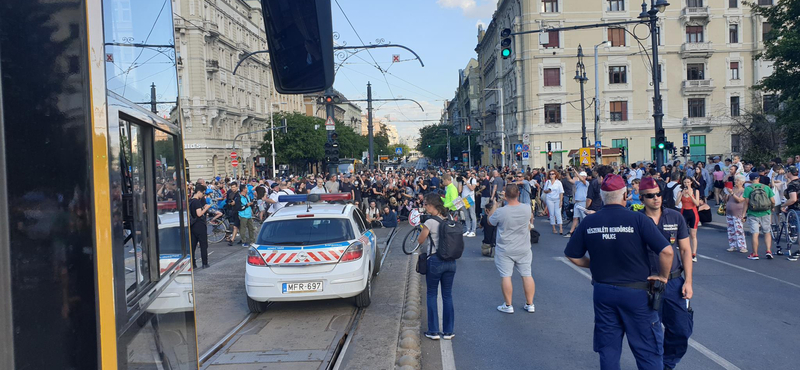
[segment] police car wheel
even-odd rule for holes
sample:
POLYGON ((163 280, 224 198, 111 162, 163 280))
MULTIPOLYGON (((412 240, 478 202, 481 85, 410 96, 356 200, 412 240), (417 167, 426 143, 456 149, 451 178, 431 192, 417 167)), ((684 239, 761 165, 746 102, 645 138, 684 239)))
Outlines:
POLYGON ((367 282, 365 289, 360 294, 355 297, 355 305, 359 308, 363 308, 368 307, 371 303, 371 277, 367 282))
POLYGON ((261 313, 266 311, 268 304, 267 302, 262 302, 256 301, 252 299, 248 296, 247 298, 247 302, 248 308, 251 313, 261 313))

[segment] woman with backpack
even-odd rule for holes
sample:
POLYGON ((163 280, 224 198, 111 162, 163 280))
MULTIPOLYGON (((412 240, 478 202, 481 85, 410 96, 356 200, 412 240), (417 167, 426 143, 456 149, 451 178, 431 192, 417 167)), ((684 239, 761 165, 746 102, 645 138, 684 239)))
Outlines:
POLYGON ((699 222, 698 206, 701 204, 700 191, 694 188, 694 181, 691 177, 687 176, 682 179, 680 202, 681 202, 681 212, 685 219, 688 227, 692 252, 692 258, 693 262, 697 262, 696 256, 698 240, 697 239, 697 229, 699 222))
POLYGON ((436 253, 439 240, 439 228, 440 220, 447 218, 448 213, 440 196, 436 193, 430 193, 425 196, 424 207, 427 214, 434 217, 428 218, 422 225, 422 229, 417 241, 422 244, 429 240, 426 278, 427 288, 427 309, 428 331, 425 332, 425 336, 436 341, 441 338, 450 339, 454 338, 454 308, 452 294, 452 289, 456 267, 456 260, 442 260, 436 253), (443 308, 443 332, 439 333, 438 301, 439 283, 441 287, 443 308))

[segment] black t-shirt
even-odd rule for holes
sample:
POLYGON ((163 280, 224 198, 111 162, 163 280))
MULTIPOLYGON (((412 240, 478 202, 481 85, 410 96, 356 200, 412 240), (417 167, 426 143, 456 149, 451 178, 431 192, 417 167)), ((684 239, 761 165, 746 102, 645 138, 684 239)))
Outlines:
POLYGON ((790 209, 800 211, 800 179, 796 179, 789 182, 786 189, 784 193, 786 199, 789 199, 791 193, 797 193, 797 201, 793 204, 787 207, 790 209))
POLYGON ((195 198, 192 198, 189 203, 189 210, 191 218, 190 217, 191 226, 194 227, 199 224, 205 226, 206 220, 206 216, 204 213, 202 217, 197 217, 197 210, 200 209, 201 211, 205 204, 204 200, 195 198))
POLYGON ((588 208, 589 210, 598 211, 603 207, 603 203, 600 194, 601 188, 599 179, 593 179, 590 183, 587 192, 587 200, 589 199, 593 200, 588 208))
POLYGON ((372 190, 371 196, 376 197, 381 197, 382 195, 375 193, 382 193, 384 192, 384 188, 382 184, 380 182, 376 181, 372 186, 372 190))
POLYGON ((768 186, 771 184, 771 181, 769 177, 761 175, 759 175, 759 183, 768 186))
POLYGON ((591 258, 591 273, 594 281, 605 284, 621 284, 641 282, 646 282, 651 273, 651 264, 649 258, 649 251, 658 254, 664 248, 669 246, 669 242, 662 234, 653 221, 640 212, 633 212, 620 205, 607 205, 596 213, 588 216, 581 222, 570 239, 564 252, 567 257, 578 259, 584 257, 587 251, 591 258))
POLYGON ((353 189, 354 188, 352 184, 348 182, 349 183, 341 183, 339 189, 340 192, 343 193, 350 193, 353 189))
POLYGON ((484 188, 480 191, 481 197, 489 198, 491 195, 490 181, 485 178, 480 181, 480 185, 484 188))
MULTIPOLYGON (((683 267, 680 257, 680 251, 678 245, 678 241, 689 237, 687 224, 682 214, 676 210, 666 208, 662 208, 662 215, 657 226, 665 238, 667 238, 673 249, 674 254, 672 267, 670 272, 673 272, 683 267)), ((650 252, 651 268, 652 273, 657 275, 659 267, 658 255, 654 253, 650 252)), ((644 209, 639 212, 644 213, 644 209)))

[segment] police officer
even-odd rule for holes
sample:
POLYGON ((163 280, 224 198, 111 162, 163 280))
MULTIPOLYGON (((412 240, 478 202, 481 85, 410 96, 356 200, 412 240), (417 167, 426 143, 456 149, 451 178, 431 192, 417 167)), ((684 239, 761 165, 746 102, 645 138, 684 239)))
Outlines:
MULTIPOLYGON (((645 207, 643 211, 657 226, 660 231, 673 247, 674 257, 659 316, 665 326, 663 351, 664 370, 673 370, 687 350, 688 340, 692 333, 693 325, 693 314, 689 302, 692 297, 692 256, 687 225, 683 216, 675 210, 662 207, 662 200, 659 186, 654 179, 647 177, 640 182, 640 197, 645 207)), ((651 255, 651 260, 655 259, 655 255, 651 255)))
POLYGON ((609 174, 604 179, 601 186, 601 195, 604 206, 593 215, 588 216, 578 227, 569 241, 564 253, 571 262, 580 267, 589 268, 593 276, 595 321, 593 350, 599 354, 601 370, 619 370, 623 336, 627 334, 629 345, 640 370, 663 370, 663 333, 658 312, 652 308, 648 292, 655 281, 667 284, 674 253, 667 240, 658 230, 655 224, 642 213, 632 212, 625 208, 626 200, 626 190, 625 181, 619 175, 609 174), (650 276, 649 250, 657 254, 660 274, 650 276), (592 258, 585 256, 587 250, 592 258))

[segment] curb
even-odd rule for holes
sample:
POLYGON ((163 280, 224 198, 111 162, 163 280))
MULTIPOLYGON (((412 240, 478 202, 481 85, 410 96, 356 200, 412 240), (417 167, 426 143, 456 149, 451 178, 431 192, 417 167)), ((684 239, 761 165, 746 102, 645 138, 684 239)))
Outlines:
POLYGON ((421 341, 419 328, 421 324, 420 317, 420 276, 416 271, 413 255, 408 257, 408 278, 406 284, 405 300, 400 328, 399 338, 398 342, 396 368, 400 370, 419 370, 421 366, 421 341))

